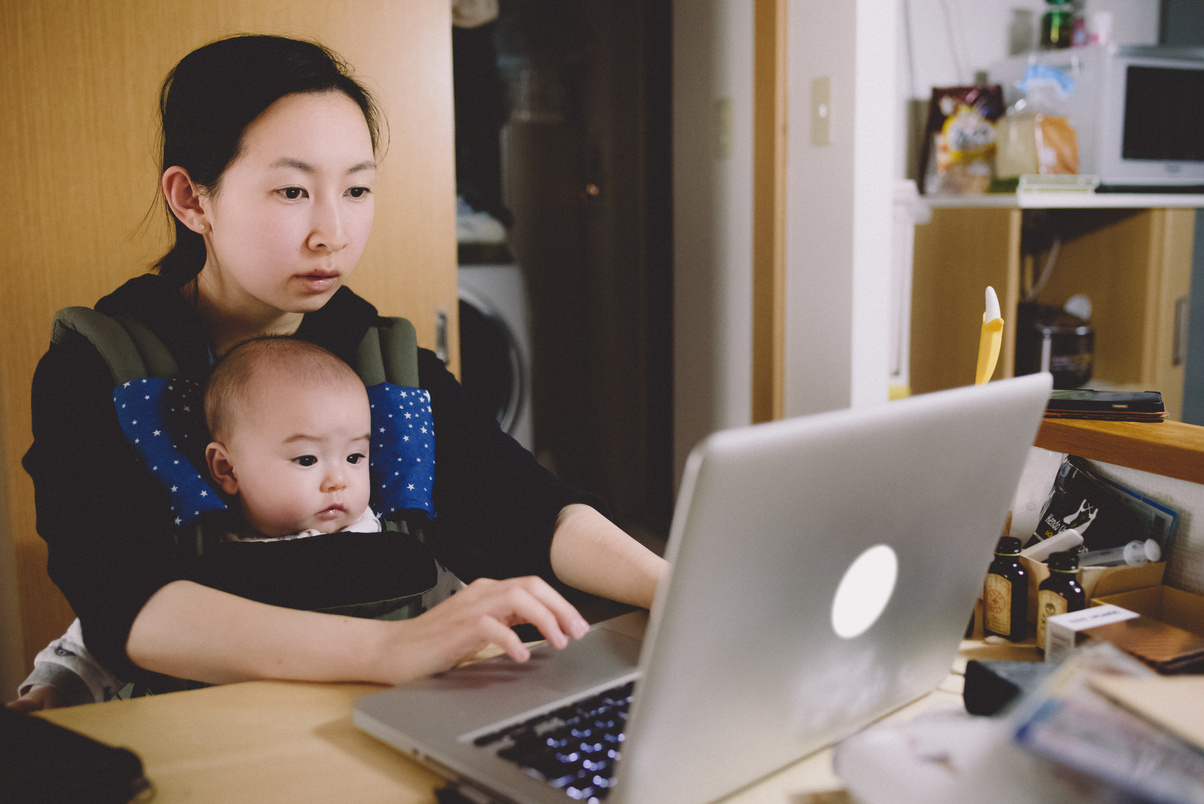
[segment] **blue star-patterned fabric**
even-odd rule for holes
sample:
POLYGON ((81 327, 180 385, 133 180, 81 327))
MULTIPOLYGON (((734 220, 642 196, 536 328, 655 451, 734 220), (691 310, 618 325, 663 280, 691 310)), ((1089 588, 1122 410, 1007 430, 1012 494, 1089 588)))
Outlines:
POLYGON ((382 383, 368 388, 373 432, 369 452, 370 475, 372 482, 372 505, 377 515, 386 516, 399 510, 421 510, 434 519, 435 513, 432 501, 434 474, 434 428, 429 393, 421 389, 382 383))
POLYGON ((127 439, 137 450, 154 476, 168 489, 176 525, 188 525, 206 513, 227 507, 215 488, 206 480, 207 472, 203 475, 188 457, 189 453, 200 457, 208 441, 202 408, 201 389, 198 384, 185 380, 161 378, 143 378, 118 385, 113 392, 114 403, 122 429, 127 439))

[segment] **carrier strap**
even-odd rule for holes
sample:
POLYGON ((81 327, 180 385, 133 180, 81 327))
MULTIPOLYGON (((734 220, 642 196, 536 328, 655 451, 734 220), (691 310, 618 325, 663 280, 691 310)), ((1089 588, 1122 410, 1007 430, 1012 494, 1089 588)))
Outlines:
POLYGON ((97 350, 110 369, 115 385, 146 377, 173 377, 179 372, 174 358, 164 345, 147 327, 127 316, 110 316, 82 306, 62 308, 56 314, 52 332, 52 342, 59 344, 71 330, 88 339, 97 350))
POLYGON ((355 369, 367 387, 387 382, 393 385, 408 387, 418 387, 419 381, 417 361, 417 339, 415 329, 411 322, 404 318, 387 317, 379 319, 379 325, 370 328, 358 347, 355 369))

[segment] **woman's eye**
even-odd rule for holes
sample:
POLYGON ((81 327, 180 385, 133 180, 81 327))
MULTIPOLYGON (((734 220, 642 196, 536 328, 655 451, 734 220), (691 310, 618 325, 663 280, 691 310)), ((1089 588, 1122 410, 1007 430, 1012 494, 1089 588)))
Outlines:
POLYGON ((297 200, 305 195, 305 189, 298 187, 287 187, 278 191, 282 196, 289 200, 297 200))
POLYGON ((363 186, 356 186, 348 189, 347 193, 353 198, 359 199, 365 197, 371 193, 371 189, 363 186))
POLYGON ((367 457, 360 453, 356 453, 348 456, 346 461, 351 464, 357 464, 367 457))
POLYGON ((295 462, 304 467, 312 466, 317 463, 317 458, 312 455, 303 455, 294 459, 295 462))

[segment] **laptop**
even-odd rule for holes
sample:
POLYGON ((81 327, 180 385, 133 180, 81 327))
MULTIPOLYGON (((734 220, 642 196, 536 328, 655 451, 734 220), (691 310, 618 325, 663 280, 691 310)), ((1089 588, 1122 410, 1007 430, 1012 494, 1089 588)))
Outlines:
POLYGON ((527 664, 498 657, 363 697, 354 706, 356 726, 426 764, 483 800, 525 802, 692 802, 718 799, 845 737, 935 688, 950 672, 1051 392, 1051 376, 1043 373, 857 408, 733 429, 710 435, 693 450, 685 467, 666 551, 672 574, 659 590, 642 638, 630 615, 595 625, 587 636, 563 650, 536 648, 527 664), (525 755, 545 746, 557 756, 541 759, 525 755), (570 704, 585 695, 584 711, 570 704))

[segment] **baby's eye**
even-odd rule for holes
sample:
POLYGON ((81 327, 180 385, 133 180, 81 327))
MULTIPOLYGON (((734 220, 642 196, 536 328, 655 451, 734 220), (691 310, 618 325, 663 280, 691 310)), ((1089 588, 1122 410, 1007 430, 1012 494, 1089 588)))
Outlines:
POLYGON ((351 464, 357 464, 363 460, 367 457, 361 453, 355 453, 347 456, 347 462, 351 464))
POLYGON ((317 458, 312 455, 303 455, 293 459, 295 462, 304 467, 312 466, 317 463, 317 458))

